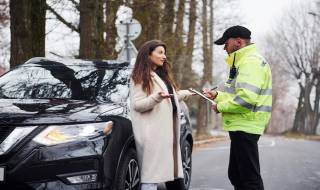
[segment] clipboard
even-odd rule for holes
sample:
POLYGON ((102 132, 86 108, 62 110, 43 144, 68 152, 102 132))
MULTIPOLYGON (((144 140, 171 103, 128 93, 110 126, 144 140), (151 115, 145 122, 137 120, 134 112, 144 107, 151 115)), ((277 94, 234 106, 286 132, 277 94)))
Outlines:
POLYGON ((189 88, 188 90, 194 93, 195 93, 208 101, 212 104, 217 104, 212 100, 210 99, 200 92, 192 88, 189 88))

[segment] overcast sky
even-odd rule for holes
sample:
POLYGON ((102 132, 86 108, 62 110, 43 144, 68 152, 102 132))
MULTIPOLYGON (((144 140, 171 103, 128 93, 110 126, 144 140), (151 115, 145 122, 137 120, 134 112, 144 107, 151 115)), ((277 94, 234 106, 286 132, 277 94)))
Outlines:
POLYGON ((270 29, 278 22, 280 18, 286 10, 290 8, 291 4, 300 0, 240 0, 241 2, 240 6, 241 10, 241 14, 244 18, 245 23, 247 23, 247 27, 252 31, 253 39, 262 37, 268 32, 270 32, 270 29))

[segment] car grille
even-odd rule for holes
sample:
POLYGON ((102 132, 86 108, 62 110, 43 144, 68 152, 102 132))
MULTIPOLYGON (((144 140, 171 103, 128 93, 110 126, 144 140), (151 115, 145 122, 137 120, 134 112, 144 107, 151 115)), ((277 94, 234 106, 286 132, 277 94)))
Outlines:
POLYGON ((0 144, 6 139, 15 128, 13 127, 0 127, 0 144))

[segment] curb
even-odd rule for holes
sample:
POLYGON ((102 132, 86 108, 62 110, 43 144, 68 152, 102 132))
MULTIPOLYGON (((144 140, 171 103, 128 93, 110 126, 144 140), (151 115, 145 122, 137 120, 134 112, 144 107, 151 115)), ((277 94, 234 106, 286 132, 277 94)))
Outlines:
POLYGON ((193 144, 194 147, 198 147, 202 145, 207 144, 214 142, 226 140, 229 138, 225 137, 215 137, 213 138, 212 138, 204 140, 195 141, 193 144))

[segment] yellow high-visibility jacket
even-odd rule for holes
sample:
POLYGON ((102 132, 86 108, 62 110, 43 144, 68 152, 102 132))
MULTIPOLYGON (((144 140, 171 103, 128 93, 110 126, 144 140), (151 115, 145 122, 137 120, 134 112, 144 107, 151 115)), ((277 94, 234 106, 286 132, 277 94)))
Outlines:
POLYGON ((272 81, 271 70, 269 65, 262 56, 258 53, 255 45, 251 44, 234 52, 227 57, 226 62, 230 67, 235 66, 236 70, 235 76, 230 78, 225 84, 224 91, 218 91, 218 94, 215 100, 217 103, 217 108, 220 113, 222 113, 223 127, 226 131, 242 131, 253 134, 263 134, 265 128, 268 123, 271 116, 272 106, 272 81))

